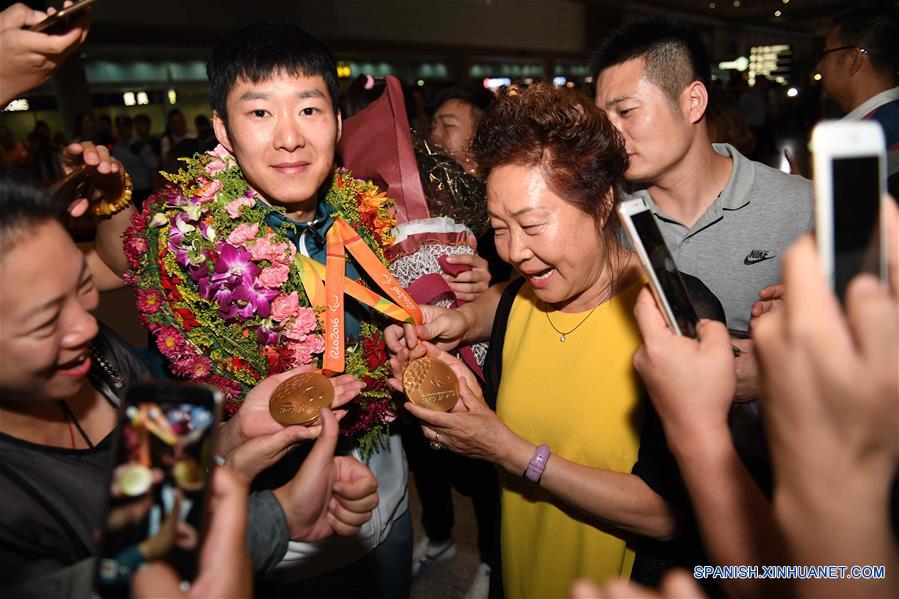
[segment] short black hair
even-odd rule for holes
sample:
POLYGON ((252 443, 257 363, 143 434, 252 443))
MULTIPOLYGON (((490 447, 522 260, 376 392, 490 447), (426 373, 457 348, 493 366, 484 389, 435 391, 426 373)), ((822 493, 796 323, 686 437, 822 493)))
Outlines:
POLYGON ((142 113, 137 115, 133 118, 134 123, 140 122, 144 122, 150 125, 151 121, 151 120, 149 116, 145 114, 142 113))
POLYGON ((878 3, 852 7, 838 14, 834 19, 834 26, 839 28, 839 36, 843 45, 857 46, 865 49, 871 63, 876 70, 888 69, 894 77, 899 69, 899 13, 895 7, 878 3))
POLYGON ((118 115, 115 119, 115 123, 118 128, 124 125, 132 125, 133 121, 131 117, 127 115, 118 115))
POLYGON ((294 25, 263 21, 251 24, 226 36, 225 40, 216 47, 207 63, 207 74, 210 84, 210 98, 212 107, 227 123, 226 100, 228 94, 238 81, 243 80, 258 83, 269 79, 280 71, 292 76, 321 76, 327 87, 335 114, 339 113, 339 93, 336 64, 332 53, 316 36, 294 25))
POLYGON ((706 47, 696 30, 687 24, 662 19, 630 23, 619 28, 608 35, 593 54, 590 71, 597 78, 606 69, 640 57, 644 61, 646 78, 665 92, 670 101, 676 102, 686 86, 697 80, 703 83, 708 91, 710 87, 711 76, 709 55, 706 47))
POLYGON ((30 230, 47 221, 60 221, 65 211, 65 205, 52 197, 45 191, 40 189, 29 183, 18 181, 8 176, 0 176, 0 254, 5 254, 24 235, 30 230))
POLYGON ((467 103, 484 114, 492 105, 494 98, 493 93, 481 86, 471 84, 469 85, 459 85, 451 87, 438 94, 434 103, 434 111, 436 112, 442 105, 451 100, 459 100, 467 103))

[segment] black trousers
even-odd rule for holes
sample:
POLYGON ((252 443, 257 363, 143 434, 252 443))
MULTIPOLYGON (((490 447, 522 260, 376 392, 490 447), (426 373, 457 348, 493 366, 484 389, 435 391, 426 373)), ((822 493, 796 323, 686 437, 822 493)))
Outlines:
POLYGON ((489 565, 493 571, 498 572, 499 541, 498 537, 499 491, 496 469, 492 464, 458 455, 445 449, 437 450, 432 449, 416 424, 404 422, 401 431, 404 446, 422 506, 422 524, 431 541, 442 542, 451 537, 454 520, 452 493, 453 488, 472 499, 478 534, 478 545, 481 561, 489 565))

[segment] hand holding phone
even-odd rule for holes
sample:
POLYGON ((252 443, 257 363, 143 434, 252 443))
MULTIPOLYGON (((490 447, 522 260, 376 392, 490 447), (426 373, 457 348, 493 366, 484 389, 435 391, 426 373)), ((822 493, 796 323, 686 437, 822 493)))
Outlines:
POLYGON ((30 31, 46 33, 50 35, 57 35, 65 32, 76 26, 79 19, 86 18, 87 14, 84 11, 99 0, 79 0, 68 6, 65 6, 38 23, 27 27, 30 31))
POLYGON ((121 412, 122 417, 110 472, 109 495, 96 576, 96 589, 102 598, 129 596, 132 575, 147 561, 160 560, 169 564, 184 581, 193 581, 197 571, 197 554, 205 524, 206 490, 207 477, 212 467, 213 439, 220 418, 221 392, 210 387, 170 383, 147 383, 135 385, 128 390, 121 412))
POLYGON ((32 9, 19 2, 0 12, 0 45, 3 63, 0 73, 0 107, 41 85, 62 65, 66 57, 78 48, 85 40, 88 29, 88 21, 78 21, 68 30, 58 35, 47 35, 27 29, 47 19, 45 13, 32 9))
POLYGON ((649 279, 650 287, 662 313, 672 331, 677 334, 696 338, 696 327, 699 320, 684 283, 651 211, 643 199, 639 198, 620 203, 618 210, 626 231, 649 279))

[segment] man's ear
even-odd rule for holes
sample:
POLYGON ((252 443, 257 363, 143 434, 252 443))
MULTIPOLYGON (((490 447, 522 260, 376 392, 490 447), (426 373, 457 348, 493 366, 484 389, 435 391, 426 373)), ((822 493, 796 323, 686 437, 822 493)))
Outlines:
POLYGON ((340 110, 338 109, 336 114, 337 124, 337 135, 335 143, 339 143, 342 133, 342 115, 340 110))
POLYGON ((860 49, 856 49, 852 52, 849 64, 849 73, 850 77, 858 73, 861 69, 863 65, 863 61, 867 58, 860 49))
POLYGON ((689 84, 685 90, 683 96, 686 102, 685 110, 688 121, 692 124, 698 122, 704 115, 708 107, 708 91, 704 83, 697 80, 689 84))
POLYGON ((225 121, 217 111, 213 111, 213 127, 217 140, 224 146, 226 150, 232 154, 234 154, 233 148, 228 131, 227 125, 225 121))

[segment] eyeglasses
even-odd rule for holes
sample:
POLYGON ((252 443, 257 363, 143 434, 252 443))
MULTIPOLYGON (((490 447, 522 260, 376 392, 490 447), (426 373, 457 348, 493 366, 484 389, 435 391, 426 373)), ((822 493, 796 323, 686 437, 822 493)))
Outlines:
POLYGON ((823 49, 818 52, 818 62, 820 62, 824 59, 827 54, 848 49, 858 49, 862 53, 867 55, 868 51, 866 48, 853 45, 846 45, 848 46, 836 47, 838 48, 823 49))

